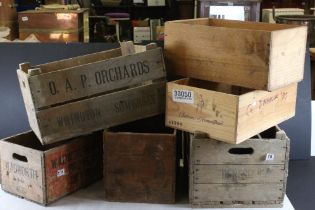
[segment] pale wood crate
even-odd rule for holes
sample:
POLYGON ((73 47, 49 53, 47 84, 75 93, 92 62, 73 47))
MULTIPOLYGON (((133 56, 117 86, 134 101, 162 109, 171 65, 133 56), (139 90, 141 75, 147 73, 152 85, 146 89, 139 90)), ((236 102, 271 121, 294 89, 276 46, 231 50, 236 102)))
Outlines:
POLYGON ((77 57, 31 67, 29 63, 20 64, 20 68, 17 72, 24 101, 29 121, 31 127, 43 144, 48 144, 106 128, 112 126, 155 115, 164 112, 165 106, 165 69, 162 50, 154 45, 149 45, 146 47, 132 47, 128 51, 128 46, 123 44, 122 48, 77 57))
POLYGON ((274 90, 302 80, 303 78, 307 33, 307 28, 303 26, 274 24, 202 18, 201 19, 170 21, 165 23, 165 52, 167 68, 172 74, 200 79, 224 83, 256 89, 274 90))
POLYGON ((25 199, 44 205, 48 204, 66 195, 90 184, 102 178, 102 135, 100 132, 76 138, 60 143, 47 146, 42 146, 34 132, 30 131, 4 139, 0 141, 2 181, 1 187, 5 191, 25 199))
POLYGON ((207 138, 204 134, 200 133, 191 134, 190 138, 189 181, 189 192, 190 202, 193 207, 204 208, 214 207, 216 208, 237 207, 241 208, 252 207, 282 207, 284 197, 286 190, 286 186, 288 171, 289 149, 289 140, 284 131, 275 126, 263 132, 260 136, 253 137, 238 145, 233 145, 207 138))
POLYGON ((176 130, 169 128, 165 128, 164 121, 164 116, 156 116, 125 124, 121 126, 111 128, 104 132, 104 150, 103 167, 105 198, 107 201, 122 202, 159 203, 175 203, 176 192, 175 188, 176 184, 177 158, 177 141, 176 130))
POLYGON ((234 144, 238 144, 256 134, 263 131, 268 128, 284 121, 294 116, 295 112, 297 91, 297 82, 271 92, 260 90, 255 90, 206 81, 188 78, 185 78, 167 83, 166 112, 166 125, 170 127, 189 132, 201 131, 207 133, 210 138, 212 138, 234 144), (174 94, 179 94, 178 97, 174 94))

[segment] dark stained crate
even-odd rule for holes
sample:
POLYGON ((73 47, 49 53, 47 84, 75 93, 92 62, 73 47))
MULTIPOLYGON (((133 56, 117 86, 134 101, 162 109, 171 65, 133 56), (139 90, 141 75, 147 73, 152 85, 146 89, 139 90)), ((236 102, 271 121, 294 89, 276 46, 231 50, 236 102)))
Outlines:
POLYGON ((172 129, 161 128, 165 121, 155 118, 151 118, 144 120, 138 121, 119 127, 104 132, 104 175, 105 197, 107 201, 128 202, 155 203, 175 203, 175 189, 177 160, 176 155, 176 132, 172 129))

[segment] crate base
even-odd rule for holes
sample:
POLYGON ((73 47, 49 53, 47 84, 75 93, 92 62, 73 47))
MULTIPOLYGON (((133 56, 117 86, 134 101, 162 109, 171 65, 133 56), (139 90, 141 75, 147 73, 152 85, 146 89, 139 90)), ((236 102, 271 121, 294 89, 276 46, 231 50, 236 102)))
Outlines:
POLYGON ((206 204, 192 204, 191 207, 194 208, 281 208, 283 207, 283 203, 275 204, 267 204, 269 203, 263 204, 223 204, 208 204, 204 203, 206 204))

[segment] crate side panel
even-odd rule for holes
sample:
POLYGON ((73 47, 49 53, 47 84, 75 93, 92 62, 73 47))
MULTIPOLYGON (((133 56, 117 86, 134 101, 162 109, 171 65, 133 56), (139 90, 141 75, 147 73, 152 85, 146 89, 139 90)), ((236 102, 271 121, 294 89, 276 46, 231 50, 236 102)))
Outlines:
POLYGON ((13 194, 38 203, 45 204, 45 199, 43 179, 44 175, 43 166, 42 164, 43 160, 43 153, 39 151, 3 141, 0 142, 1 155, 2 189, 13 194), (18 158, 22 157, 22 161, 18 158))
POLYGON ((270 42, 271 36, 270 32, 266 31, 240 30, 221 27, 214 27, 190 24, 168 22, 165 26, 165 49, 166 63, 171 72, 177 75, 219 82, 258 89, 266 89, 268 80, 269 56, 270 42))
POLYGON ((106 199, 113 201, 122 201, 164 203, 175 203, 176 163, 176 139, 175 135, 144 134, 128 133, 123 134, 115 133, 106 133, 104 141, 104 183, 106 195, 106 199))
POLYGON ((59 71, 55 71, 48 73, 36 75, 30 77, 30 86, 34 99, 35 108, 39 108, 60 103, 64 103, 73 100, 88 97, 117 89, 135 85, 147 81, 162 78, 166 75, 163 58, 162 50, 160 48, 140 53, 118 57, 97 62, 67 68, 59 71))
POLYGON ((159 82, 151 84, 140 86, 104 95, 101 96, 47 109, 37 112, 37 116, 41 124, 41 131, 43 136, 42 141, 46 144, 81 135, 113 126, 156 115, 163 113, 165 109, 165 82, 159 82))
POLYGON ((167 85, 167 96, 166 101, 167 105, 166 112, 166 125, 170 127, 190 132, 200 131, 205 132, 211 137, 232 143, 235 143, 235 136, 237 100, 237 96, 222 93, 198 88, 173 83, 169 82, 167 85), (187 103, 178 102, 174 101, 173 94, 174 91, 190 91, 193 95, 192 99, 187 103))
POLYGON ((269 128, 290 118, 294 116, 295 114, 297 91, 297 83, 295 83, 290 85, 272 92, 262 91, 255 91, 245 94, 240 97, 239 104, 238 126, 237 131, 237 138, 239 143, 269 128))

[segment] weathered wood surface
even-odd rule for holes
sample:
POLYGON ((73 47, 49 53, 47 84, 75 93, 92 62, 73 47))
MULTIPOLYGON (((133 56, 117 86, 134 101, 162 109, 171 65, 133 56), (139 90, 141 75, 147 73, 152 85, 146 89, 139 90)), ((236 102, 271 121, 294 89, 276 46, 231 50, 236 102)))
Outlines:
MULTIPOLYGON (((56 71, 50 71, 46 70, 48 65, 40 65, 36 67, 40 73, 28 77, 29 86, 34 104, 36 109, 42 108, 48 106, 92 96, 138 84, 145 81, 162 78, 166 75, 161 47, 157 49, 151 50, 131 55, 116 57, 118 53, 116 50, 93 55, 97 58, 92 59, 88 57, 84 57, 87 61, 82 61, 82 65, 72 61, 73 66, 59 64, 63 69, 56 71), (109 58, 114 55, 115 57, 109 58)), ((31 72, 32 68, 28 68, 28 72, 31 72)), ((18 74, 27 74, 23 71, 18 74)))
POLYGON ((249 139, 237 145, 229 144, 222 142, 214 140, 210 140, 205 138, 206 139, 199 139, 193 144, 194 156, 194 164, 226 164, 224 165, 233 164, 259 164, 263 165, 276 164, 284 164, 286 160, 286 150, 283 148, 286 148, 287 142, 283 140, 275 139, 249 139), (230 154, 231 149, 237 149, 241 150, 252 149, 253 154, 230 154), (265 160, 267 153, 275 154, 273 162, 265 160))
POLYGON ((265 91, 244 89, 235 87, 230 87, 215 83, 192 79, 183 79, 167 83, 166 114, 166 125, 170 127, 190 132, 200 131, 207 133, 209 137, 222 141, 234 144, 239 143, 269 128, 294 116, 296 104, 297 87, 296 83, 271 92, 265 91), (174 96, 174 91, 190 93, 192 96, 178 102, 174 96))
POLYGON ((140 133, 126 132, 124 129, 124 132, 104 132, 104 178, 105 196, 108 201, 131 202, 160 203, 175 203, 176 163, 176 133, 152 133, 149 129, 147 133, 140 133))
POLYGON ((47 203, 50 203, 66 195, 90 184, 97 180, 101 179, 103 170, 102 169, 102 160, 103 156, 102 143, 102 137, 101 132, 93 135, 80 137, 61 146, 49 150, 45 152, 44 160, 45 180, 46 187, 47 203))
POLYGON ((182 76, 236 85, 255 89, 274 90, 302 80, 303 76, 306 44, 307 30, 304 26, 273 24, 259 23, 240 21, 210 19, 205 18, 196 20, 168 21, 165 25, 165 53, 167 66, 171 73, 182 76))
POLYGON ((252 204, 252 201, 265 202, 267 203, 274 200, 274 203, 279 203, 279 200, 281 200, 283 195, 283 183, 259 183, 257 184, 194 184, 194 202, 198 203, 199 202, 203 203, 204 202, 214 201, 219 202, 221 201, 226 202, 239 201, 243 201, 245 205, 248 204, 252 204))
POLYGON ((190 151, 189 181, 190 185, 189 194, 191 205, 194 207, 204 207, 208 208, 215 207, 278 207, 282 205, 286 189, 286 184, 288 172, 289 150, 289 140, 284 131, 277 129, 269 129, 256 138, 250 139, 238 145, 233 145, 213 140, 205 137, 206 135, 202 133, 191 134, 190 147, 190 151))
POLYGON ((44 156, 43 152, 8 142, 7 140, 11 140, 11 138, 22 139, 27 139, 31 137, 29 136, 36 137, 30 132, 24 133, 14 137, 10 137, 1 141, 0 140, 1 159, 1 163, 2 189, 6 191, 21 197, 40 203, 45 203, 46 199, 45 190, 44 180, 45 176, 42 163, 44 160, 44 156))
POLYGON ((50 203, 101 178, 102 176, 102 137, 101 133, 80 137, 57 145, 47 146, 42 146, 36 137, 32 131, 8 138, 0 142, 0 149, 6 151, 1 153, 1 167, 4 172, 2 179, 2 188, 6 191, 29 200, 45 205, 50 203))
POLYGON ((32 116, 34 111, 37 120, 31 123, 33 130, 40 133, 36 133, 36 134, 43 144, 48 144, 73 137, 78 136, 113 126, 164 113, 165 109, 165 81, 139 86, 99 96, 46 109, 39 111, 35 111, 26 106, 26 107, 32 116))

